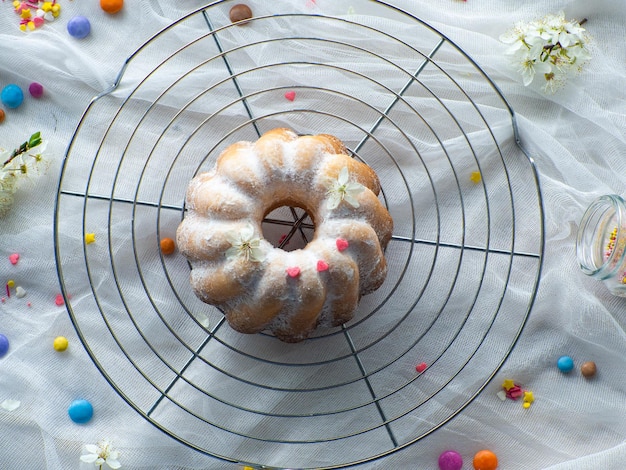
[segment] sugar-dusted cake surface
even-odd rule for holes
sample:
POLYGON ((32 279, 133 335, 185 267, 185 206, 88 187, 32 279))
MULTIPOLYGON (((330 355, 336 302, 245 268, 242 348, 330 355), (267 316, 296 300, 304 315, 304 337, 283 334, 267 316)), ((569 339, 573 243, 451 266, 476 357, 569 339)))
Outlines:
POLYGON ((305 340, 318 326, 336 326, 351 320, 362 296, 379 288, 386 278, 387 266, 383 251, 392 236, 393 220, 377 196, 381 190, 378 177, 370 167, 349 156, 342 142, 332 135, 299 136, 290 129, 279 128, 265 133, 255 142, 237 142, 230 146, 219 156, 213 169, 191 179, 186 194, 186 214, 177 231, 177 246, 191 264, 190 283, 196 295, 204 302, 215 305, 223 311, 230 326, 241 333, 255 333, 267 329, 287 343, 305 340), (274 246, 263 237, 262 222, 267 214, 281 206, 300 207, 308 213, 315 227, 313 239, 303 248, 289 252, 274 246))

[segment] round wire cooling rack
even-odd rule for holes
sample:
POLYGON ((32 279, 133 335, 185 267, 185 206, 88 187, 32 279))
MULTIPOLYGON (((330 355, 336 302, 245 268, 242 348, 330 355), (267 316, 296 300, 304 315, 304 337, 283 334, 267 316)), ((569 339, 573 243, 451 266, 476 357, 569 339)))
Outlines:
MULTIPOLYGON (((382 1, 353 2, 351 11, 322 12, 313 4, 303 12, 281 4, 281 15, 262 8, 244 25, 231 25, 227 13, 235 2, 219 0, 193 12, 158 33, 128 58, 114 85, 91 101, 75 132, 65 158, 56 201, 55 242, 59 278, 69 314, 88 353, 110 384, 139 414, 173 438, 219 461, 265 467, 340 468, 377 459, 416 445, 459 414, 493 378, 514 347, 532 307, 540 279, 543 251, 543 210, 536 168, 519 143, 513 112, 493 82, 456 44, 416 17, 382 1), (185 186, 194 175, 211 168, 220 152, 233 141, 253 140, 274 127, 289 127, 302 134, 331 133, 343 140, 351 154, 376 170, 383 188, 381 199, 394 219, 394 235, 386 251, 389 273, 381 289, 362 298, 355 319, 339 328, 320 330, 302 344, 284 344, 270 334, 242 335, 228 328, 219 309, 199 302, 188 285, 189 265, 180 254, 162 255, 159 240, 173 236, 184 215, 185 186), (95 233, 96 243, 86 243, 88 233, 95 233)), ((272 212, 264 222, 264 235, 277 246, 289 249, 307 244, 315 228, 301 209, 285 207, 272 212)))

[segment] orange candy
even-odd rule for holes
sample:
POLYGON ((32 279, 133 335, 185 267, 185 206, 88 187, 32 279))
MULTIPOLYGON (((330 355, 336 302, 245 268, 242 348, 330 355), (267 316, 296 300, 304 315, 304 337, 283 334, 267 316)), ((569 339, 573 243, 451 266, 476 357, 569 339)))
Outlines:
POLYGON ((168 255, 172 254, 175 250, 175 243, 173 239, 167 237, 160 240, 160 248, 162 252, 164 255, 168 255))
POLYGON ((475 454, 473 461, 473 466, 475 470, 496 470, 498 466, 498 460, 496 455, 492 452, 488 450, 481 450, 475 454))
POLYGON ((100 0, 100 6, 105 12, 110 14, 114 14, 120 11, 123 7, 124 1, 122 0, 100 0))

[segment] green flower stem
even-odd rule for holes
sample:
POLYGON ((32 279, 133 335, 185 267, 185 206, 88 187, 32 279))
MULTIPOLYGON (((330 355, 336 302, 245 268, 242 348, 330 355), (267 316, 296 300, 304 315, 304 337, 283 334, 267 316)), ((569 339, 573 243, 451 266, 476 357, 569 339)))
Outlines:
POLYGON ((23 143, 19 148, 15 149, 11 155, 8 160, 3 163, 3 167, 9 164, 12 160, 21 155, 27 152, 31 149, 41 144, 42 141, 41 136, 39 131, 33 134, 32 134, 28 141, 23 143))

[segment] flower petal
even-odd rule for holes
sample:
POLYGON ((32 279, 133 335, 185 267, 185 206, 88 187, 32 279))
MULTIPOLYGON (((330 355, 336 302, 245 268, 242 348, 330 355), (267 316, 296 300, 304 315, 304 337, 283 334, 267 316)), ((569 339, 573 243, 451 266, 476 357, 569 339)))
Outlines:
POLYGON ((344 198, 345 202, 351 205, 352 207, 357 208, 360 206, 358 200, 349 193, 346 193, 344 198))
POLYGON ((228 248, 225 253, 226 259, 231 260, 237 258, 240 254, 240 250, 238 246, 234 246, 229 248, 228 248))
POLYGON ((98 455, 94 453, 95 454, 87 454, 80 456, 80 460, 83 462, 88 463, 93 463, 98 459, 98 455))
POLYGON ((341 195, 337 192, 331 192, 327 201, 327 206, 329 210, 332 210, 337 208, 342 199, 341 195))
POLYGON ((100 451, 101 450, 99 446, 97 445, 90 444, 86 444, 85 447, 85 449, 90 453, 98 455, 100 451))
POLYGON ((109 458, 106 460, 106 464, 112 469, 115 470, 121 468, 121 463, 116 459, 109 458))
POLYGON ((265 253, 263 249, 259 247, 251 247, 250 249, 249 258, 253 261, 258 262, 262 262, 265 258, 265 253))
POLYGON ((349 174, 347 166, 344 166, 340 171, 339 175, 338 176, 338 181, 341 186, 345 185, 349 180, 349 174))
POLYGON ((240 236, 241 240, 245 242, 249 241, 253 238, 254 234, 254 228, 252 224, 248 223, 247 225, 242 228, 240 232, 240 236))
POLYGON ((0 406, 7 411, 13 411, 17 409, 21 404, 21 402, 17 400, 9 399, 5 399, 0 406))

